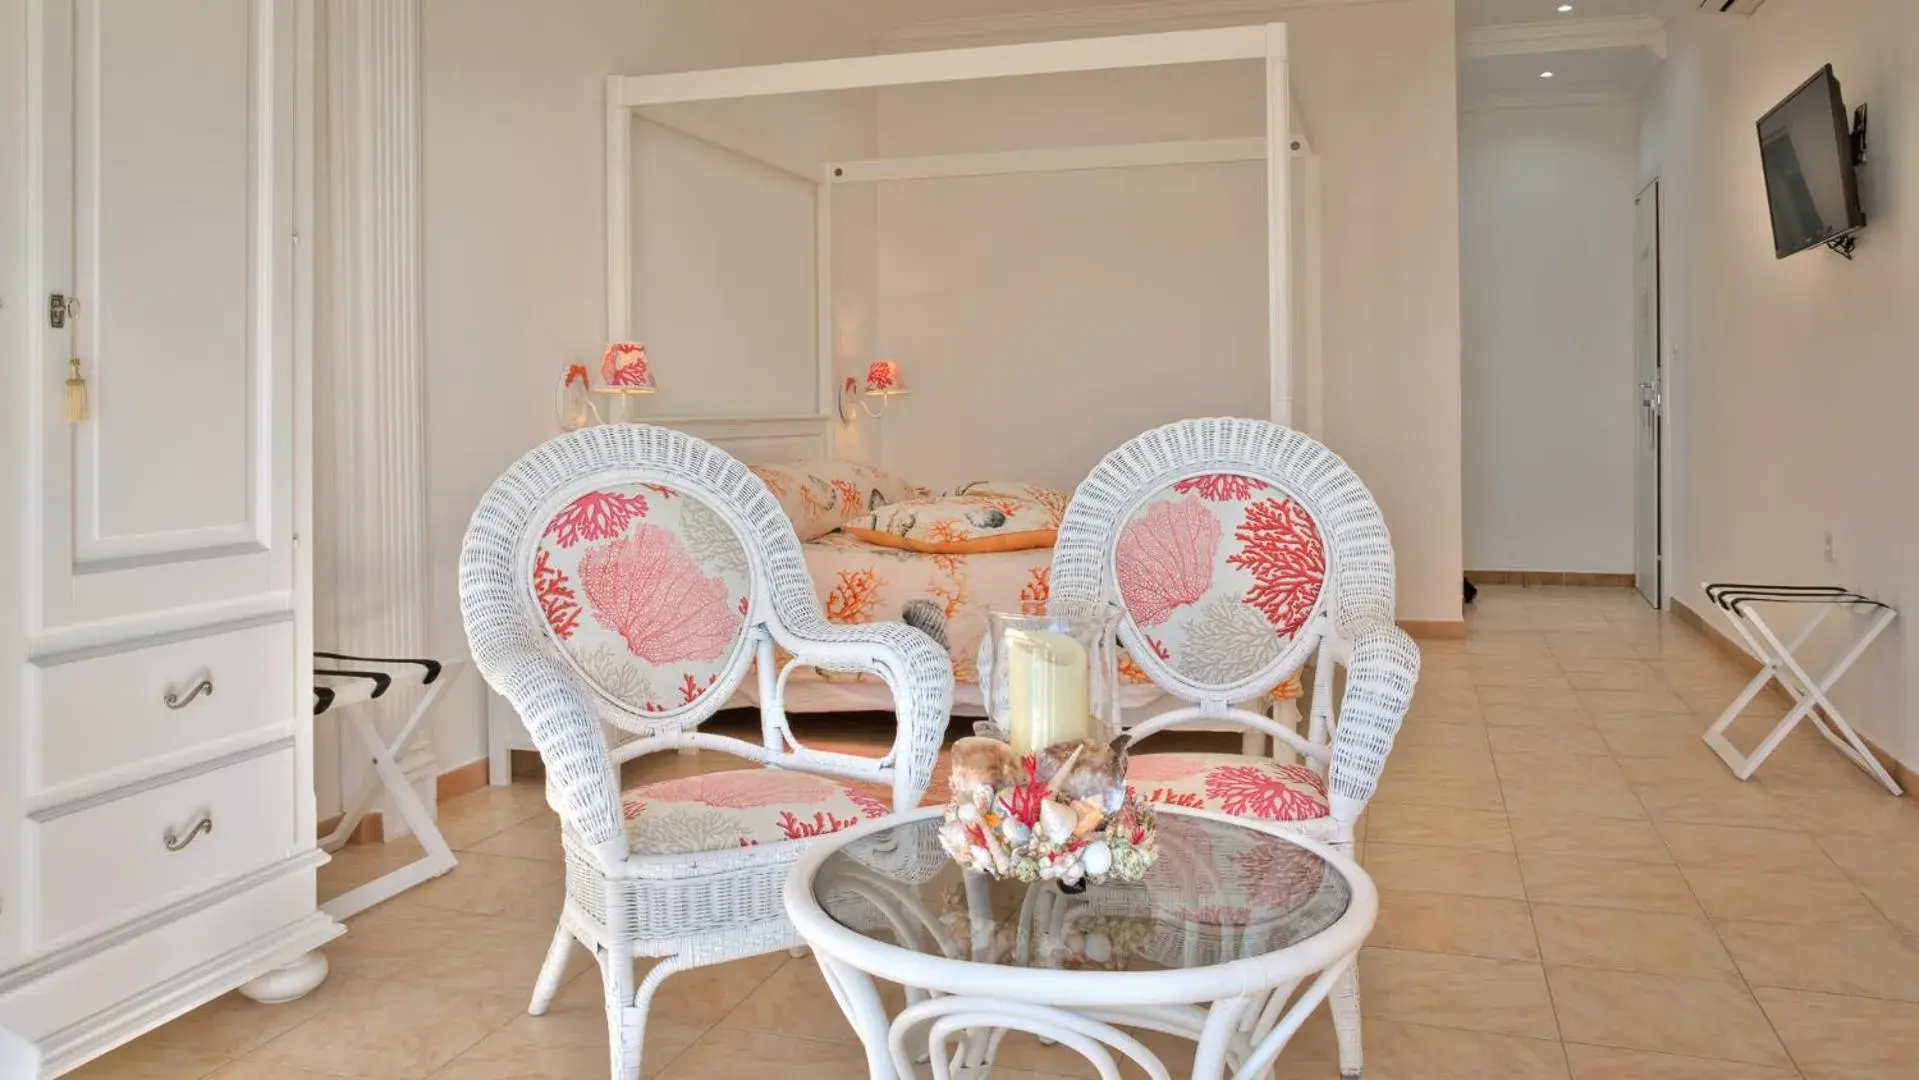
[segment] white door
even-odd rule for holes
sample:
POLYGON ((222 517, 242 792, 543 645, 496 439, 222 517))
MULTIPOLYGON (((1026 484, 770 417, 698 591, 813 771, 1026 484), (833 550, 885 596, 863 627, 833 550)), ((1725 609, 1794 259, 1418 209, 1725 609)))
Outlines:
POLYGON ((90 627, 194 608, 290 610, 294 585, 292 381, 295 11, 292 0, 46 0, 42 9, 40 155, 44 204, 36 209, 42 351, 33 421, 41 453, 30 511, 39 517, 38 631, 90 627), (62 404, 69 359, 77 359, 89 401, 87 419, 69 423, 62 404))
POLYGON ((1654 180, 1636 198, 1635 254, 1635 343, 1636 381, 1633 405, 1636 417, 1635 489, 1635 576, 1638 592, 1656 608, 1663 603, 1661 463, 1664 419, 1659 245, 1660 211, 1659 183, 1654 180))

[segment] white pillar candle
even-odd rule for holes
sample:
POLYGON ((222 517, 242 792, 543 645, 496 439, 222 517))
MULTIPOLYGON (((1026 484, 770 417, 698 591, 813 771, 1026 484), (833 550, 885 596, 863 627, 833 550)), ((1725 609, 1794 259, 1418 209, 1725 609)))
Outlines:
POLYGON ((1021 755, 1031 754, 1056 742, 1086 737, 1089 728, 1087 659, 1085 649, 1068 634, 1050 629, 1007 629, 1008 732, 1014 752, 1021 755))

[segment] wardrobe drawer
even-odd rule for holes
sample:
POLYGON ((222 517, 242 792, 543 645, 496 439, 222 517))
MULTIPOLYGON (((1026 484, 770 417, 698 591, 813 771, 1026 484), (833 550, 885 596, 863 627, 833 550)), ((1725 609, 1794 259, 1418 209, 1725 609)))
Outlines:
POLYGON ((265 752, 205 772, 52 811, 40 818, 37 839, 40 887, 39 942, 43 947, 96 931, 283 858, 295 849, 295 752, 291 739, 265 752))
POLYGON ((292 718, 294 624, 284 621, 49 665, 40 670, 40 786, 44 788, 292 718), (204 681, 212 687, 192 694, 204 681))

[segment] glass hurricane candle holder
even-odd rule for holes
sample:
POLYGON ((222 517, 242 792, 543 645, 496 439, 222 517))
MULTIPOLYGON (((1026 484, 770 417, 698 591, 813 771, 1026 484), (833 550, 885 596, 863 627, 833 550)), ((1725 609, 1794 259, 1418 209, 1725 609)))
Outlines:
POLYGON ((1058 742, 1074 739, 1109 740, 1114 733, 1117 694, 1116 635, 1120 614, 1116 609, 1104 608, 1080 613, 1038 615, 994 611, 987 614, 987 632, 981 646, 979 661, 982 695, 995 730, 1022 756, 1058 742))

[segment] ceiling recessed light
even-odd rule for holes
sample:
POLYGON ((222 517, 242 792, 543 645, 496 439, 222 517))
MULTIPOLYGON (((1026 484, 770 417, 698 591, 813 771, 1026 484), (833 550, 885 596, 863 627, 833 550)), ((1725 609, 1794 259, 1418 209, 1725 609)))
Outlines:
POLYGON ((1555 73, 1549 70, 1547 71, 1542 71, 1539 77, 1543 79, 1550 79, 1555 77, 1555 73))
POLYGON ((1569 3, 1563 3, 1557 6, 1557 11, 1560 13, 1569 13, 1573 11, 1573 5, 1569 3))

